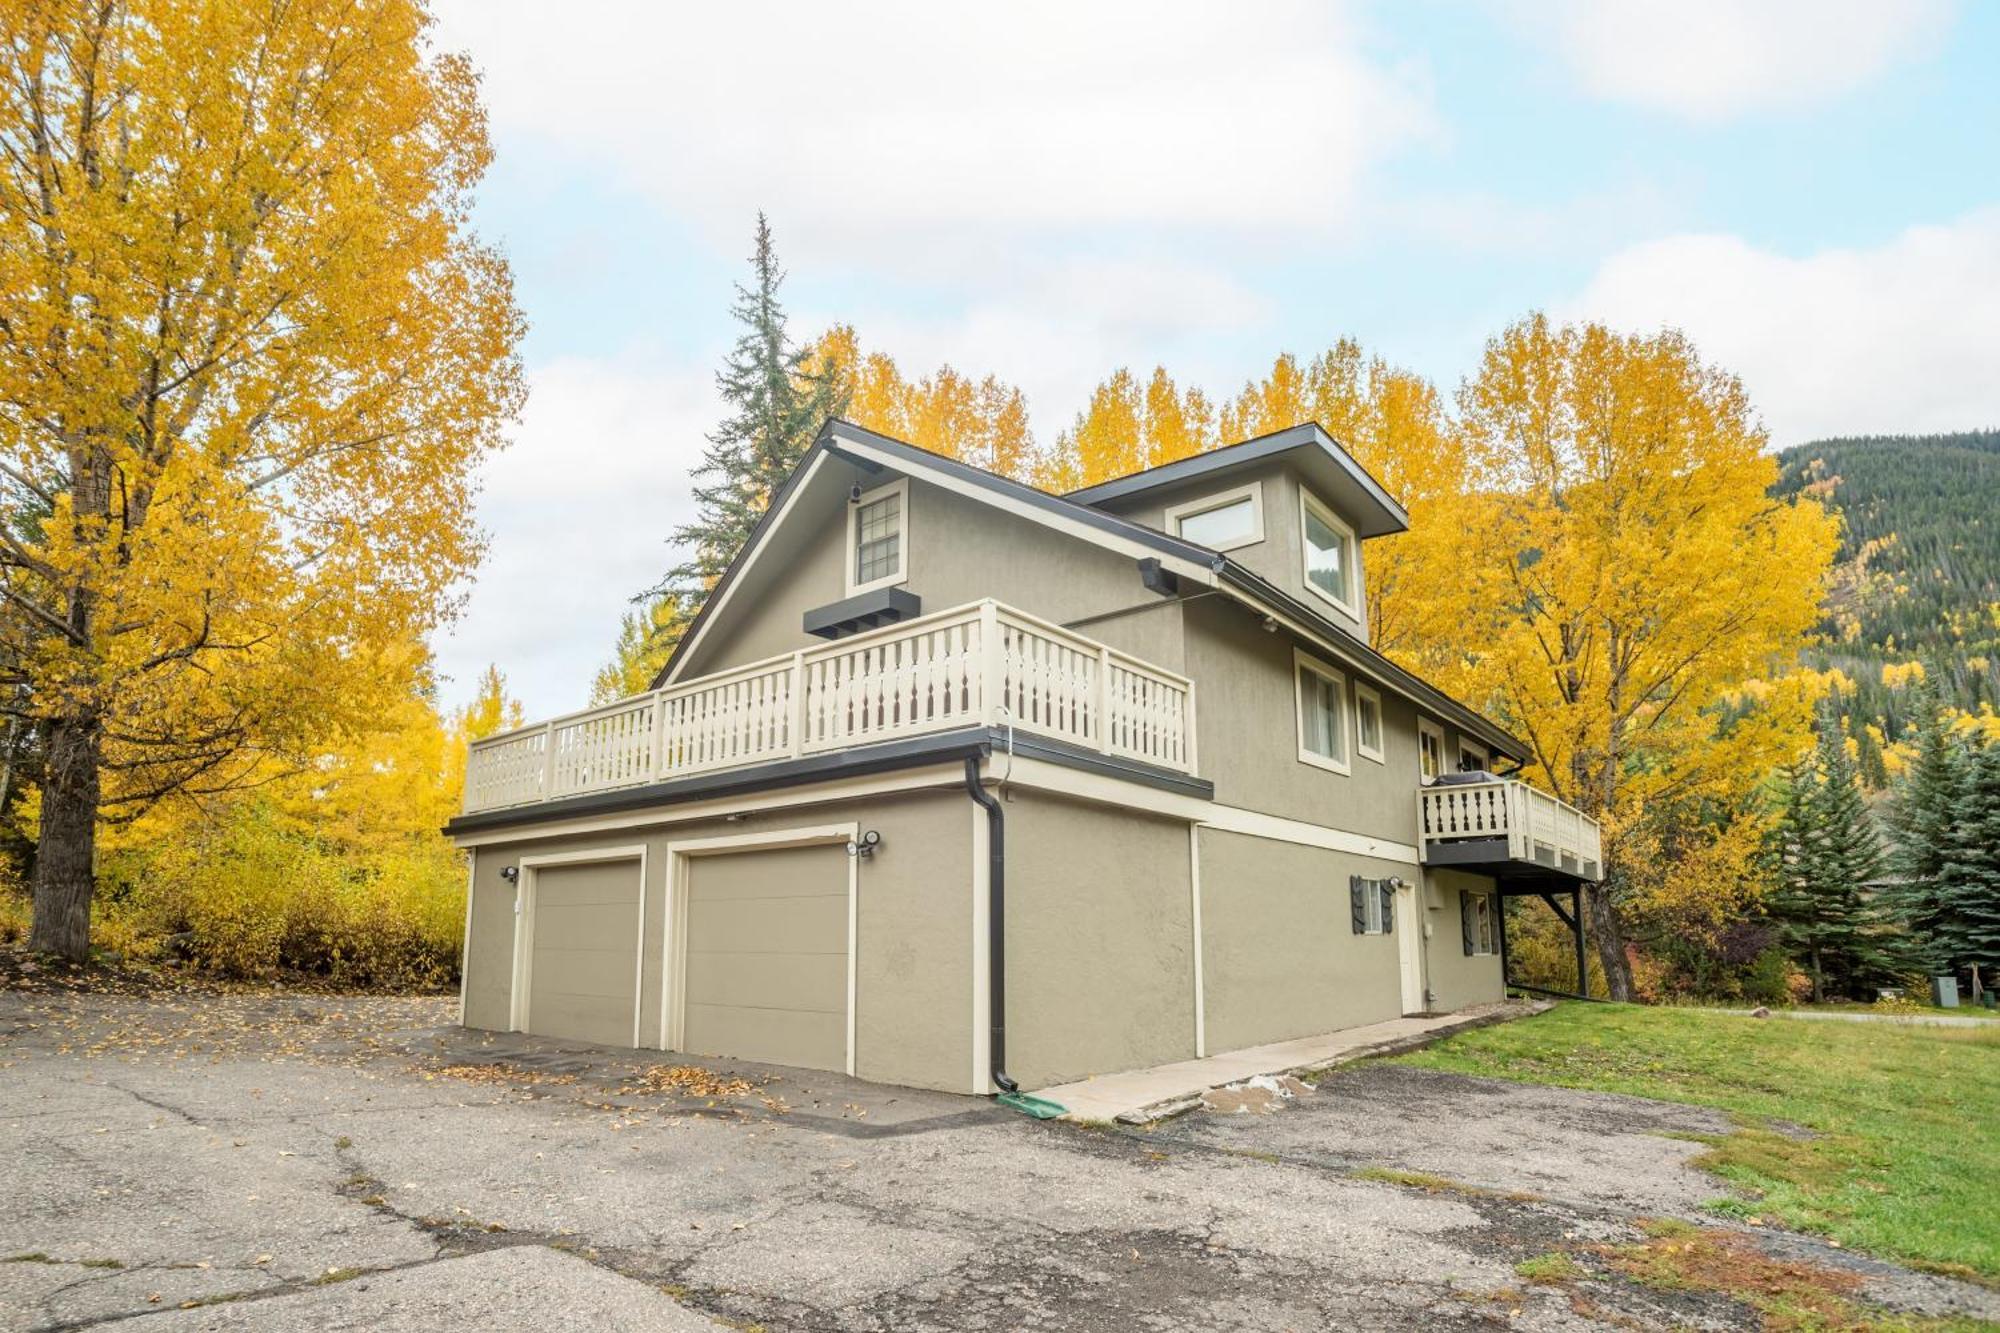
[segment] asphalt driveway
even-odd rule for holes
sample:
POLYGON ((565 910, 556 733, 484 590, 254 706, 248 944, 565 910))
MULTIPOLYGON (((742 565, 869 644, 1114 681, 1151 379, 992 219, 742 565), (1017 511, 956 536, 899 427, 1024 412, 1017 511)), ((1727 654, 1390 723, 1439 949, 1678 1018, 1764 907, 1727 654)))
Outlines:
MULTIPOLYGON (((1350 1067, 1270 1116, 1189 1115, 1142 1132, 1035 1123, 975 1099, 880 1088, 829 1075, 621 1053, 456 1030, 451 1001, 257 996, 112 997, 0 992, 0 1328, 66 1330, 131 1319, 134 1330, 484 1327, 918 1329, 1756 1327, 1752 1310, 1728 1298, 1606 1277, 1559 1283, 1526 1281, 1515 1265, 1552 1251, 1633 1242, 1639 1218, 1695 1217, 1720 1186, 1687 1163, 1700 1145, 1675 1135, 1724 1129, 1710 1113, 1618 1097, 1506 1085, 1380 1065, 1350 1067)), ((1805 1239, 1760 1232, 1756 1245, 1849 1275, 1859 1296, 1904 1309, 2000 1316, 1993 1292, 1852 1257, 1805 1239)))

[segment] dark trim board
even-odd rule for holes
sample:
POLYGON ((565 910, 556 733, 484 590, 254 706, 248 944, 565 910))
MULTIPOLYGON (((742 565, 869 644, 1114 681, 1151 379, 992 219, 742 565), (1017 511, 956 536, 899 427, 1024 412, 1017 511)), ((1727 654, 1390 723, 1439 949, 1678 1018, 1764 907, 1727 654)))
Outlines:
POLYGON ((1555 892, 1567 893, 1578 886, 1594 882, 1578 874, 1535 862, 1512 859, 1506 838, 1476 838, 1424 844, 1420 849, 1420 861, 1426 868, 1453 869, 1492 876, 1501 894, 1537 896, 1555 892))
POLYGON ((691 776, 664 782, 457 816, 441 830, 451 836, 705 800, 878 773, 975 756, 1010 752, 1205 800, 1214 798, 1212 782, 1056 741, 981 726, 867 745, 825 754, 691 776))
POLYGON ((876 589, 807 611, 803 615, 803 628, 806 633, 822 638, 835 639, 860 631, 916 618, 921 614, 921 598, 900 586, 876 589))

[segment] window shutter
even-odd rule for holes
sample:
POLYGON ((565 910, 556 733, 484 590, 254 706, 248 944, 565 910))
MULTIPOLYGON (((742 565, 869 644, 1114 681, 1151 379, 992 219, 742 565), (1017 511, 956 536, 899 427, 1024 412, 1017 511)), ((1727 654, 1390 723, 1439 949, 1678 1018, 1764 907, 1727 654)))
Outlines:
POLYGON ((1353 934, 1366 934, 1366 909, 1364 895, 1364 880, 1359 876, 1350 876, 1350 896, 1353 934))
POLYGON ((1465 956, 1473 956, 1477 951, 1477 945, 1473 895, 1462 891, 1459 895, 1463 941, 1463 949, 1465 956))
POLYGON ((1392 881, 1384 879, 1376 881, 1381 897, 1381 914, 1384 934, 1392 934, 1394 930, 1394 891, 1392 881))

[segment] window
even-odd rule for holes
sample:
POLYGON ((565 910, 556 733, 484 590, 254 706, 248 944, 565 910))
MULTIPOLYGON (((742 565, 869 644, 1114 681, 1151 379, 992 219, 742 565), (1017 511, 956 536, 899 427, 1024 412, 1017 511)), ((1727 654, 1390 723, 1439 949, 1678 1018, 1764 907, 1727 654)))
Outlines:
POLYGON ((908 481, 904 478, 866 493, 848 507, 848 544, 847 591, 850 595, 906 581, 906 548, 908 481))
POLYGON ((1444 772, 1444 736, 1441 726, 1421 716, 1418 720, 1420 772, 1420 783, 1428 785, 1444 772))
POLYGON ((1459 741, 1459 753, 1458 772, 1471 772, 1488 771, 1490 763, 1490 755, 1485 747, 1461 737, 1459 741))
POLYGON ((1494 916, 1497 909, 1497 896, 1493 893, 1461 891, 1460 897, 1464 952, 1466 956, 1490 955, 1496 952, 1496 932, 1498 928, 1494 916))
POLYGON ((1184 539, 1220 552, 1260 542, 1264 537, 1260 484, 1253 484, 1166 508, 1164 517, 1167 530, 1184 539))
POLYGON ((1355 540, 1352 530, 1327 507, 1307 492, 1301 491, 1301 529, 1306 586, 1335 604, 1351 616, 1357 615, 1353 588, 1355 540))
POLYGON ((1383 714, 1380 693, 1373 688, 1357 681, 1354 687, 1356 728, 1356 748, 1361 755, 1378 763, 1386 763, 1383 714))
POLYGON ((1337 671, 1295 650, 1299 736, 1299 758, 1303 762, 1344 774, 1350 772, 1347 748, 1347 724, 1344 677, 1337 671))
POLYGON ((1350 902, 1353 933, 1386 935, 1394 932, 1394 905, 1395 881, 1390 879, 1370 879, 1359 876, 1350 876, 1350 902))

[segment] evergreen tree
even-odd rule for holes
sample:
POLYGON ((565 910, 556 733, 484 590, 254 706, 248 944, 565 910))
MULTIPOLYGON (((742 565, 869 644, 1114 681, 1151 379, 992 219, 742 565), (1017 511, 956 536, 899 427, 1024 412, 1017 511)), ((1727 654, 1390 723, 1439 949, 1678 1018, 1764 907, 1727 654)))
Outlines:
POLYGON ((1942 888, 1944 852, 1961 794, 1962 750, 1949 733, 1936 688, 1928 675, 1914 687, 1917 753, 1888 805, 1888 822, 1893 845, 1890 867, 1897 882, 1885 900, 1910 936, 1918 960, 1924 968, 1942 967, 1946 960, 1941 938, 1945 914, 1942 888))
POLYGON ((1977 988, 1989 987, 1994 971, 2000 968, 2000 745, 1986 744, 1961 766, 1960 794, 1955 817, 1943 839, 1940 873, 1938 951, 1949 968, 1972 970, 1977 988))
POLYGON ((679 594, 691 616, 747 540, 772 497, 811 444, 822 423, 842 410, 832 377, 809 369, 806 350, 791 346, 777 292, 783 280, 765 215, 758 213, 752 286, 738 285, 733 315, 743 329, 716 380, 731 413, 711 434, 702 465, 695 470, 696 519, 674 531, 673 542, 691 553, 652 592, 679 594))
POLYGON ((1871 899, 1868 885, 1882 873, 1881 847, 1859 787, 1859 777, 1836 716, 1823 716, 1814 753, 1788 766, 1784 801, 1772 835, 1777 887, 1767 900, 1767 910, 1779 926, 1788 948, 1812 976, 1816 1002, 1834 991, 1852 996, 1894 975, 1898 951, 1884 911, 1871 899))

